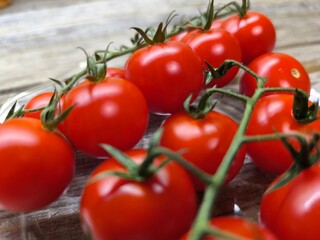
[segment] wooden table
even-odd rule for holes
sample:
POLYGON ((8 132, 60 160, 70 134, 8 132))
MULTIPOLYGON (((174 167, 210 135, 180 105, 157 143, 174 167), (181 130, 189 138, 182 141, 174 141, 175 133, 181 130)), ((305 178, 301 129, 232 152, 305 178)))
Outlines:
MULTIPOLYGON (((105 49, 110 42, 114 42, 115 46, 128 43, 128 39, 133 35, 133 31, 128 29, 132 26, 138 26, 144 28, 164 20, 172 10, 177 10, 180 16, 193 16, 198 14, 198 8, 205 12, 207 1, 201 0, 173 0, 169 1, 157 0, 132 0, 128 1, 108 0, 75 0, 71 1, 59 0, 14 0, 12 5, 0 11, 0 106, 10 98, 21 92, 48 82, 48 77, 59 78, 67 76, 79 69, 79 65, 84 62, 84 54, 75 48, 81 46, 89 52, 99 49, 105 49)), ((277 34, 276 51, 290 54, 300 60, 310 74, 314 88, 320 88, 320 0, 252 0, 252 9, 263 12, 270 17, 276 26, 277 34)), ((0 240, 37 239, 85 239, 79 224, 78 207, 82 187, 91 171, 100 161, 79 155, 80 160, 76 172, 76 177, 64 195, 56 202, 44 209, 32 213, 20 214, 11 214, 0 210, 0 240)), ((227 203, 220 207, 219 213, 230 213, 235 203, 241 210, 243 215, 256 220, 259 199, 267 184, 271 181, 272 176, 259 172, 251 163, 247 163, 238 177, 224 191, 221 202, 227 203), (228 190, 232 189, 232 195, 228 190)), ((157 127, 161 122, 163 118, 152 116, 153 127, 157 127)), ((114 65, 122 64, 120 60, 110 63, 114 65)))

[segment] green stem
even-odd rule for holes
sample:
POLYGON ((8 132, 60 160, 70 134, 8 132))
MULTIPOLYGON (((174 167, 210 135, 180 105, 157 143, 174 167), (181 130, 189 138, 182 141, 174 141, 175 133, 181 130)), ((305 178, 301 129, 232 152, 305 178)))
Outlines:
MULTIPOLYGON (((220 192, 220 190, 225 180, 228 170, 229 170, 235 156, 243 143, 243 136, 245 135, 245 131, 249 122, 251 114, 253 110, 254 106, 263 93, 263 89, 257 88, 255 92, 251 99, 248 100, 244 111, 243 117, 241 122, 230 146, 227 152, 216 173, 212 176, 211 183, 207 187, 204 194, 203 200, 194 223, 191 233, 191 240, 201 240, 203 236, 203 222, 208 222, 211 218, 214 207, 220 192)), ((258 82, 263 81, 264 83, 264 79, 258 77, 258 82)), ((259 83, 258 85, 263 85, 263 83, 259 83)))
POLYGON ((250 98, 244 95, 236 93, 229 89, 217 88, 211 88, 213 89, 208 89, 208 94, 217 93, 221 93, 228 96, 238 99, 242 101, 246 102, 250 100, 250 98))
POLYGON ((158 147, 157 150, 158 151, 163 154, 167 156, 168 156, 169 159, 176 162, 186 170, 192 174, 193 175, 200 179, 203 183, 207 184, 211 183, 211 175, 208 174, 201 170, 197 167, 191 163, 186 160, 178 154, 173 152, 168 149, 162 147, 158 147))

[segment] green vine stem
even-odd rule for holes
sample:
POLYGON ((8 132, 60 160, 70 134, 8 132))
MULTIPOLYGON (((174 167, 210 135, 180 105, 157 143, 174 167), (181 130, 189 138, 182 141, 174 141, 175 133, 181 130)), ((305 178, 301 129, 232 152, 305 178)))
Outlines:
MULTIPOLYGON (((251 98, 242 98, 247 102, 244 111, 243 116, 233 140, 225 156, 218 169, 211 179, 211 183, 208 184, 204 194, 203 200, 193 225, 191 232, 190 240, 200 240, 205 235, 204 230, 208 226, 208 222, 210 219, 217 199, 226 176, 235 156, 242 145, 250 139, 245 137, 245 132, 255 105, 261 97, 267 92, 293 92, 300 91, 304 93, 302 90, 291 88, 275 88, 269 89, 264 87, 266 79, 259 76, 239 63, 231 60, 228 60, 217 69, 210 68, 210 70, 213 74, 222 74, 226 72, 228 68, 237 65, 247 71, 257 79, 258 85, 255 92, 251 98)), ((239 97, 238 95, 222 89, 213 88, 211 92, 218 92, 233 96, 239 97)))

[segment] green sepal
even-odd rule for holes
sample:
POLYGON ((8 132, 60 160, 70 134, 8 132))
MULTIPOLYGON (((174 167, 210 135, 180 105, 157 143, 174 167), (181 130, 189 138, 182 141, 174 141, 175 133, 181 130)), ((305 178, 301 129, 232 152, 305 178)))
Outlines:
POLYGON ((292 109, 294 117, 296 121, 302 124, 307 124, 312 122, 318 119, 319 104, 317 103, 312 103, 309 107, 309 102, 308 95, 302 91, 300 90, 296 90, 294 94, 294 99, 292 109))
POLYGON ((65 119, 66 119, 72 110, 74 106, 72 106, 68 108, 63 112, 61 112, 61 108, 57 105, 60 104, 60 98, 55 90, 48 104, 42 111, 40 115, 40 119, 44 128, 50 131, 56 129, 59 124, 65 119), (57 106, 59 107, 58 110, 58 114, 57 111, 57 106))
POLYGON ((314 164, 319 162, 320 151, 319 147, 320 133, 314 133, 311 140, 308 143, 304 136, 300 135, 293 136, 300 142, 301 149, 298 151, 289 143, 286 137, 279 137, 289 151, 294 161, 290 168, 278 179, 276 183, 265 192, 265 195, 285 185, 296 177, 302 171, 309 168, 314 164), (315 153, 312 152, 316 149, 315 153))
POLYGON ((173 11, 168 17, 165 23, 165 25, 162 21, 157 27, 155 31, 154 28, 150 27, 148 28, 144 31, 141 29, 136 27, 132 27, 132 29, 133 29, 139 33, 144 41, 145 41, 147 45, 154 45, 159 43, 163 43, 166 41, 167 35, 167 28, 170 23, 175 16, 177 16, 173 11))
POLYGON ((95 52, 94 56, 89 56, 88 54, 83 48, 79 47, 78 48, 82 50, 85 53, 86 57, 87 64, 86 69, 88 75, 90 75, 86 78, 90 81, 94 82, 98 82, 103 81, 106 75, 107 68, 105 59, 107 55, 109 46, 110 45, 110 43, 105 51, 104 57, 101 60, 101 57, 97 54, 95 52))
POLYGON ((23 112, 24 105, 22 106, 17 110, 15 110, 16 108, 17 102, 13 102, 15 103, 13 104, 5 118, 5 120, 8 120, 9 119, 23 117, 24 115, 24 110, 23 112))
POLYGON ((49 80, 50 80, 57 84, 58 85, 62 88, 65 86, 65 82, 52 78, 49 78, 49 80))
POLYGON ((223 76, 227 74, 230 69, 235 66, 236 66, 235 62, 231 61, 225 61, 217 68, 212 67, 208 62, 205 62, 207 67, 209 71, 210 72, 206 74, 206 80, 205 85, 207 85, 209 84, 216 79, 222 78, 223 76))
POLYGON ((124 153, 118 149, 110 145, 106 144, 100 144, 101 147, 111 156, 123 166, 129 171, 136 171, 138 167, 138 165, 128 156, 124 153))
POLYGON ((205 16, 206 17, 202 19, 206 22, 205 23, 202 29, 203 31, 207 31, 210 30, 212 23, 214 19, 214 0, 210 0, 208 6, 207 11, 205 16))

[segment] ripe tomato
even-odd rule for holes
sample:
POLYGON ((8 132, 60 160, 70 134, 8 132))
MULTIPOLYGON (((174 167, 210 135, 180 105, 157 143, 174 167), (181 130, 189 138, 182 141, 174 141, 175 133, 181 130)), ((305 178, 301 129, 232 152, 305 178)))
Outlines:
POLYGON ((126 78, 137 86, 142 92, 146 98, 150 111, 154 113, 173 113, 181 110, 184 101, 191 93, 198 94, 202 88, 204 83, 204 75, 201 63, 197 55, 187 44, 176 41, 168 41, 170 42, 161 43, 145 47, 135 52, 131 55, 126 63, 126 78))
MULTIPOLYGON (((137 182, 133 180, 124 179, 116 176, 107 176, 86 186, 81 199, 80 212, 83 228, 85 232, 90 233, 94 240, 110 239, 125 240, 129 239, 150 240, 175 240, 182 236, 182 234, 188 230, 196 213, 196 196, 195 191, 188 175, 180 166, 172 162, 164 167, 144 182, 137 182)), ((112 158, 105 161, 95 170, 89 179, 105 171, 117 171, 126 172, 125 168, 112 158)), ((136 163, 141 164, 146 156, 146 150, 136 149, 125 152, 136 163)), ((164 158, 160 157, 155 160, 155 166, 161 162, 164 158)))
MULTIPOLYGON (((25 104, 24 109, 34 109, 44 107, 48 105, 50 100, 54 93, 55 92, 43 92, 33 97, 25 104)), ((37 111, 33 112, 28 112, 23 115, 26 117, 28 117, 40 119, 40 116, 42 111, 37 111)), ((59 105, 57 107, 57 112, 59 111, 59 107, 61 111, 62 110, 63 98, 61 98, 60 101, 59 105)))
MULTIPOLYGON (((210 222, 212 226, 222 230, 229 234, 232 234, 235 238, 250 240, 275 240, 277 239, 269 230, 264 227, 260 225, 250 221, 243 218, 231 216, 224 216, 222 217, 213 218, 210 222)), ((218 240, 222 238, 218 238, 209 236, 204 238, 204 240, 218 240)), ((187 234, 179 240, 187 240, 189 234, 187 234)))
MULTIPOLYGON (((253 110, 253 111, 246 133, 249 136, 267 134, 271 134, 276 132, 280 133, 299 132, 306 134, 306 135, 313 131, 320 132, 320 119, 307 124, 302 124, 295 120, 292 111, 293 101, 294 97, 290 94, 275 94, 262 97, 257 103, 253 110)), ((280 140, 274 140, 270 141, 266 141, 247 143, 247 153, 255 164, 261 169, 267 172, 278 174, 282 173, 288 169, 293 162, 292 157, 289 151, 280 140)))
MULTIPOLYGON (((318 162, 316 164, 307 169, 304 170, 290 181, 281 187, 264 195, 260 207, 260 218, 262 223, 280 239, 285 240, 298 240, 302 239, 307 240, 311 240, 318 239, 319 233, 320 205, 319 190, 320 192, 320 166, 318 162)), ((271 185, 275 184, 278 180, 277 178, 271 185)))
POLYGON ((67 136, 77 149, 84 152, 89 155, 96 157, 100 157, 107 156, 107 153, 98 145, 104 143, 109 144, 122 150, 131 149, 142 137, 146 129, 148 122, 148 111, 147 104, 141 92, 135 85, 128 81, 120 78, 105 78, 103 81, 96 83, 85 81, 75 87, 65 95, 63 107, 64 110, 74 105, 74 107, 69 115, 63 122, 62 127, 63 133, 67 136))
POLYGON ((242 59, 244 64, 249 64, 252 60, 265 53, 272 51, 274 48, 276 40, 276 33, 275 28, 273 24, 268 17, 259 12, 248 11, 244 17, 237 15, 233 15, 224 20, 221 27, 231 33, 239 42, 241 48, 242 54, 242 59))
MULTIPOLYGON (((310 93, 311 85, 310 79, 308 73, 300 62, 293 57, 289 55, 282 53, 277 53, 273 52, 271 53, 267 53, 257 58, 250 63, 247 67, 262 77, 267 77, 267 81, 264 87, 281 87, 286 88, 290 87, 294 88, 298 88, 305 91, 308 95, 310 93)), ((257 87, 257 80, 251 75, 245 72, 240 80, 240 91, 241 93, 251 97, 257 87)))
MULTIPOLYGON (((184 37, 181 41, 187 43, 199 56, 202 61, 203 67, 204 69, 208 70, 205 62, 207 62, 212 66, 216 68, 220 66, 225 60, 230 59, 241 62, 241 50, 238 42, 230 33, 223 29, 219 28, 214 28, 210 30, 205 32, 200 30, 192 31, 184 37)), ((218 87, 222 87, 228 84, 236 75, 239 69, 238 67, 234 67, 229 70, 227 74, 221 78, 213 80, 207 87, 211 87, 215 85, 218 87)))
POLYGON ((44 129, 39 119, 28 118, 24 118, 9 119, 0 125, 0 206, 8 211, 19 212, 23 212, 35 210, 43 207, 55 201, 63 192, 71 181, 74 174, 75 164, 75 156, 73 150, 68 142, 59 134, 44 129))
MULTIPOLYGON (((163 146, 176 151, 184 149, 186 152, 182 154, 183 157, 204 171, 210 174, 215 173, 229 147, 238 128, 237 123, 232 119, 226 115, 215 111, 211 111, 206 115, 204 119, 196 119, 187 113, 183 112, 172 115, 163 123, 163 133, 160 144, 163 146)), ((230 182, 236 175, 242 166, 245 156, 245 148, 241 148, 234 160, 231 168, 226 179, 226 182, 230 182)), ((204 184, 195 177, 192 177, 194 183, 196 187, 200 191, 204 189, 204 184)))
POLYGON ((107 70, 106 77, 114 77, 121 78, 125 79, 125 74, 126 76, 125 70, 121 68, 112 67, 108 67, 107 70))

